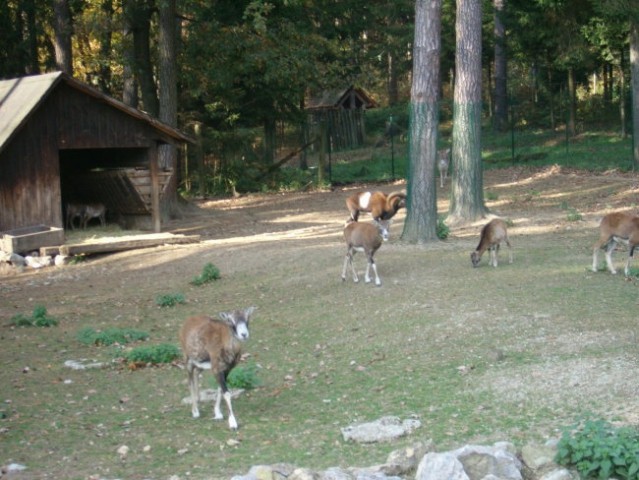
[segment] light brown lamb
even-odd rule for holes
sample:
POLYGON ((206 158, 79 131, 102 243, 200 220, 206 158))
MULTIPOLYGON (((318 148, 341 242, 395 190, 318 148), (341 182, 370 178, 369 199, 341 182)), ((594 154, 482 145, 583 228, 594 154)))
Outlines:
POLYGON ((509 249, 509 263, 513 263, 513 257, 512 248, 508 238, 506 223, 501 219, 497 218, 492 220, 483 227, 481 231, 480 241, 475 251, 471 252, 471 261, 474 268, 478 266, 482 255, 486 250, 490 250, 490 256, 489 265, 495 267, 499 266, 497 257, 501 242, 505 242, 509 249))

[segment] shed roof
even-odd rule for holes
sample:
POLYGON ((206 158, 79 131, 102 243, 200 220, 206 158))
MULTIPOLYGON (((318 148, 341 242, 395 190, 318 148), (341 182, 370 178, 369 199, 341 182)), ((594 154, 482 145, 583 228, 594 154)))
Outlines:
POLYGON ((63 72, 54 72, 48 74, 29 76, 13 79, 0 81, 0 152, 8 144, 10 140, 28 120, 32 113, 38 108, 57 86, 62 82, 75 89, 146 123, 174 139, 185 142, 193 142, 193 140, 178 130, 160 121, 146 113, 129 106, 120 101, 113 98, 88 85, 78 81, 63 72))
POLYGON ((353 95, 362 106, 367 109, 373 108, 378 106, 377 102, 362 89, 351 85, 347 88, 341 89, 324 91, 310 98, 307 104, 307 108, 311 110, 316 109, 350 108, 349 101, 353 95))

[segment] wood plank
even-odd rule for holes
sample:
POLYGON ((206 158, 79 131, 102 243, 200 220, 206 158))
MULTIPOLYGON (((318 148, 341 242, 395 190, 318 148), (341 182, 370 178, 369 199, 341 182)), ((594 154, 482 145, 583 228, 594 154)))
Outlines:
POLYGON ((152 247, 169 244, 184 244, 197 243, 201 240, 199 235, 183 235, 161 234, 159 235, 153 234, 147 235, 139 235, 131 239, 100 241, 72 244, 50 247, 44 247, 40 249, 40 255, 77 255, 82 254, 105 253, 152 247))

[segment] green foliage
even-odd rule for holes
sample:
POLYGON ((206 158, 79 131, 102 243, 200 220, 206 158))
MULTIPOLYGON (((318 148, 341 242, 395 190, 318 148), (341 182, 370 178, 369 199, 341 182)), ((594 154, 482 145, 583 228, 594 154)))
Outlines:
POLYGON ((172 362, 181 356, 181 351, 175 344, 162 343, 164 344, 150 345, 143 345, 121 353, 125 363, 163 364, 172 362))
POLYGON ((91 327, 86 327, 77 332, 76 338, 80 342, 87 345, 103 345, 108 346, 116 344, 119 345, 124 345, 131 342, 147 340, 150 335, 146 332, 134 329, 111 327, 102 331, 98 331, 91 327))
POLYGON ((437 237, 441 240, 448 238, 450 232, 449 228, 444 222, 444 216, 440 215, 438 215, 436 231, 437 235, 437 237))
POLYGON ((219 269, 211 263, 207 263, 203 268, 202 272, 199 276, 192 278, 194 279, 190 282, 192 285, 199 286, 220 279, 221 277, 219 269))
POLYGON ((248 364, 238 365, 231 371, 227 378, 227 384, 229 388, 245 389, 247 390, 255 388, 260 384, 257 373, 257 367, 253 362, 248 364))
POLYGON ((582 219, 582 215, 577 210, 573 208, 569 208, 569 210, 567 216, 567 220, 571 222, 577 221, 581 221, 582 219))
POLYGON ((161 307, 172 307, 178 304, 183 304, 187 302, 184 295, 180 293, 170 293, 168 294, 161 294, 156 297, 156 304, 161 307))
POLYGON ((639 432, 636 428, 624 427, 615 427, 605 421, 589 419, 565 430, 559 443, 556 461, 560 464, 572 467, 578 470, 583 478, 592 478, 607 479, 612 477, 620 479, 636 479, 639 475, 639 432))
POLYGON ((43 306, 39 305, 34 308, 33 314, 29 317, 22 314, 16 314, 11 319, 10 324, 16 326, 39 327, 49 327, 58 325, 58 321, 54 318, 47 315, 47 309, 43 306))
POLYGON ((496 192, 488 191, 484 194, 486 195, 486 200, 492 201, 496 201, 498 199, 498 195, 496 192))

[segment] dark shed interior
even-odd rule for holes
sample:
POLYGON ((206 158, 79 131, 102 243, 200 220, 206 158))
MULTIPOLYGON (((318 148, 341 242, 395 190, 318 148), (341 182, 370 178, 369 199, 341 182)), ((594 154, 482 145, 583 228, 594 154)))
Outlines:
POLYGON ((107 210, 107 219, 128 228, 152 228, 159 232, 161 219, 177 197, 175 174, 176 165, 159 166, 159 151, 167 146, 171 148, 192 140, 175 129, 60 72, 50 74, 0 81, 0 232, 36 225, 64 227, 64 212, 67 202, 103 203, 107 210))

